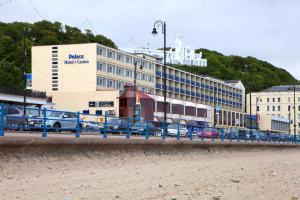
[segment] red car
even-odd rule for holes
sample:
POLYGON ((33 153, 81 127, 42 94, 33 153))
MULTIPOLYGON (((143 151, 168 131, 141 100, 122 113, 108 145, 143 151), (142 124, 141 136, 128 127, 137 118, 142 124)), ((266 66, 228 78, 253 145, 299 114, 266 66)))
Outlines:
POLYGON ((214 138, 218 138, 220 134, 219 133, 216 129, 213 131, 212 128, 204 128, 203 131, 201 129, 198 133, 198 138, 202 138, 202 134, 204 135, 203 137, 208 138, 212 138, 213 135, 214 138))

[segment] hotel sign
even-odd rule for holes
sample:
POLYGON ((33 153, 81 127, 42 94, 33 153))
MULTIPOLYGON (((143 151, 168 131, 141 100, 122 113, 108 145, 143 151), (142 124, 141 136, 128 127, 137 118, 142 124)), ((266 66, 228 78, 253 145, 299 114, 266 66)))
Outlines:
POLYGON ((86 60, 84 55, 80 54, 69 54, 67 60, 64 61, 64 64, 88 64, 89 62, 89 60, 86 60))

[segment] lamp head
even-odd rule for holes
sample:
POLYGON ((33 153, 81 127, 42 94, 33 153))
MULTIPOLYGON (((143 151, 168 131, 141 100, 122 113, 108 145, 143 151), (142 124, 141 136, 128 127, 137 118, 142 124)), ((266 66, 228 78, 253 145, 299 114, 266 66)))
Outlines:
POLYGON ((158 33, 155 27, 154 27, 152 31, 152 35, 155 36, 158 34, 158 33))

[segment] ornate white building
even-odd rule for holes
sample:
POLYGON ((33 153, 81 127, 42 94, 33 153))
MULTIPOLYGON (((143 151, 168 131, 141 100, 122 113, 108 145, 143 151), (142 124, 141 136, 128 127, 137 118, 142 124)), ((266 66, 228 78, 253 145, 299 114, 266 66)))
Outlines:
MULTIPOLYGON (((180 35, 176 35, 175 38, 175 47, 174 47, 167 51, 166 63, 171 64, 175 64, 186 65, 195 66, 206 67, 207 65, 207 59, 203 59, 202 57, 202 53, 195 53, 195 48, 190 46, 184 46, 182 40, 182 36, 180 35)), ((163 50, 159 50, 146 48, 142 48, 138 49, 122 49, 125 51, 132 53, 142 53, 156 57, 158 60, 162 60, 163 56, 163 50)))

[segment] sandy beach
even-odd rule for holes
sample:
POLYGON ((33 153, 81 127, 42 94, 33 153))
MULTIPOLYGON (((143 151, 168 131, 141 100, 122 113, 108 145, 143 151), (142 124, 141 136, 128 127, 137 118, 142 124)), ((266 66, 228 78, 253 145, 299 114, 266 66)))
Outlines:
POLYGON ((12 146, 0 144, 0 200, 23 199, 60 199, 64 200, 87 199, 141 199, 145 200, 156 199, 206 199, 210 200, 237 199, 264 199, 293 200, 300 199, 300 148, 281 148, 269 146, 260 148, 255 146, 245 148, 233 146, 226 147, 217 145, 213 146, 178 145, 144 144, 128 144, 108 145, 102 144, 66 145, 48 144, 43 146, 28 142, 21 145, 12 146))

